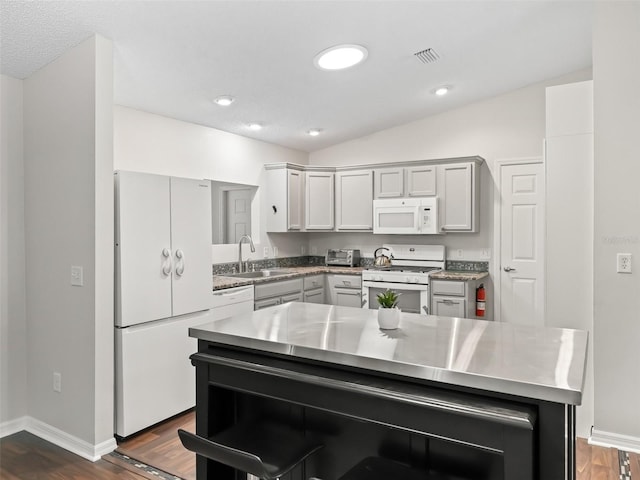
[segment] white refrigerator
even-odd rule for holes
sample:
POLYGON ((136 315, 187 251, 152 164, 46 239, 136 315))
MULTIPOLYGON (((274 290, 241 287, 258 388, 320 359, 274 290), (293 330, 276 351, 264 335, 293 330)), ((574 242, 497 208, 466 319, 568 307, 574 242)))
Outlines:
POLYGON ((179 178, 118 170, 115 174, 116 200, 116 299, 115 332, 116 411, 115 428, 117 436, 125 437, 192 407, 195 403, 194 371, 188 356, 196 351, 196 341, 188 336, 188 328, 208 321, 212 297, 211 224, 211 198, 209 181, 179 178))

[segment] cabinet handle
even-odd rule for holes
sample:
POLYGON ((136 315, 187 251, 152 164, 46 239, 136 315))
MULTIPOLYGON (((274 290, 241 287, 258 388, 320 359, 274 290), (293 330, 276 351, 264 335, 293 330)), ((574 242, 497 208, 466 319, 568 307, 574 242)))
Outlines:
POLYGON ((184 273, 185 267, 185 263, 184 254, 182 250, 178 249, 177 251, 176 249, 176 257, 179 261, 179 265, 176 266, 176 274, 181 277, 184 273))
POLYGON ((446 299, 441 301, 443 302, 443 303, 448 305, 452 305, 455 303, 451 300, 446 299))
POLYGON ((165 276, 167 276, 171 273, 172 269, 171 253, 170 249, 166 248, 165 247, 162 251, 163 258, 164 256, 168 261, 162 266, 162 271, 165 276))

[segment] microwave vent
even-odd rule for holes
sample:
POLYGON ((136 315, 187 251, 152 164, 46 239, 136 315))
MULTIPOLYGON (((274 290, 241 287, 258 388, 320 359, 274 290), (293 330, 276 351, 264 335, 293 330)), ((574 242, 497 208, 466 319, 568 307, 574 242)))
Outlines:
POLYGON ((439 55, 433 48, 429 48, 415 53, 414 54, 421 62, 426 64, 436 62, 440 57, 439 55))

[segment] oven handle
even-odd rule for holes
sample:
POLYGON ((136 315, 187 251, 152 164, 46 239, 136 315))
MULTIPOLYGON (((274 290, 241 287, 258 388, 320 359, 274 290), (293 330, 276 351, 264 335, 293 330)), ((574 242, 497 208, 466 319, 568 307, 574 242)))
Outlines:
POLYGON ((395 282, 364 281, 362 283, 363 288, 375 288, 392 289, 398 291, 419 291, 428 290, 429 288, 428 284, 403 283, 395 282))

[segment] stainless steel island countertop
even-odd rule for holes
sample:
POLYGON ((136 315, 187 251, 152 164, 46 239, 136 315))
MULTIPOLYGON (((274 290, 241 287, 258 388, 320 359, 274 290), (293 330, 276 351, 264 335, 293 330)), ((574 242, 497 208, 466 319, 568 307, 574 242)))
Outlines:
POLYGON ((399 328, 395 330, 379 330, 376 310, 293 302, 189 328, 190 336, 211 342, 293 357, 350 366, 422 380, 426 380, 572 405, 580 405, 584 383, 588 334, 580 330, 526 326, 468 319, 402 313, 399 328))

